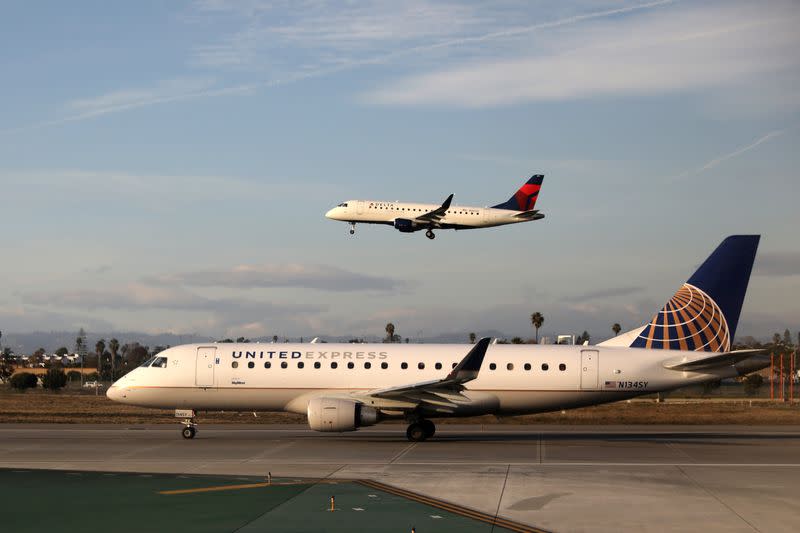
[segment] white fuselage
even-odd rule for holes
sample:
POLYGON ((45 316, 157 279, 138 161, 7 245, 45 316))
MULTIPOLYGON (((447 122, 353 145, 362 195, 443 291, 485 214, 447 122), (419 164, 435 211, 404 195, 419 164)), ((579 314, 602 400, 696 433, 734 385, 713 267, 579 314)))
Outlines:
MULTIPOLYGON (((440 207, 435 204, 407 203, 364 200, 349 200, 328 211, 325 216, 330 219, 354 223, 393 224, 396 219, 406 219, 413 220, 440 207)), ((486 207, 451 206, 442 219, 429 225, 434 228, 438 227, 460 229, 480 228, 497 226, 529 221, 531 219, 514 217, 521 212, 511 210, 486 207)))
MULTIPOLYGON (((162 367, 140 367, 118 380, 107 393, 110 399, 134 405, 174 409, 306 412, 310 398, 321 397, 365 398, 369 391, 444 378, 470 349, 468 345, 380 344, 219 344, 187 345, 171 348, 158 355, 167 359, 162 367)), ((707 355, 703 353, 595 346, 521 345, 490 345, 477 378, 467 383, 455 411, 437 412, 435 406, 426 408, 425 416, 465 416, 481 414, 516 414, 540 412, 604 403, 738 375, 733 366, 697 372, 674 371, 664 368, 663 362, 682 357, 694 359, 707 355)), ((375 404, 376 408, 390 410, 390 406, 375 404)))

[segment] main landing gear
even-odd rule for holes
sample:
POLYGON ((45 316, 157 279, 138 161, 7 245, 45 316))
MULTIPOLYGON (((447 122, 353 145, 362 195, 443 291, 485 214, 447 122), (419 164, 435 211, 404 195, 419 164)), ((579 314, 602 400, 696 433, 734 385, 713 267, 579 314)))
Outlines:
POLYGON ((355 228, 356 224, 355 222, 350 222, 350 228, 349 232, 352 236, 355 232, 355 228))
POLYGON ((411 423, 408 427, 406 434, 409 441, 416 442, 420 442, 432 437, 435 433, 435 424, 429 420, 424 419, 411 423))
POLYGON ((428 229, 425 234, 427 238, 432 239, 436 238, 435 237, 435 235, 431 229, 428 229))

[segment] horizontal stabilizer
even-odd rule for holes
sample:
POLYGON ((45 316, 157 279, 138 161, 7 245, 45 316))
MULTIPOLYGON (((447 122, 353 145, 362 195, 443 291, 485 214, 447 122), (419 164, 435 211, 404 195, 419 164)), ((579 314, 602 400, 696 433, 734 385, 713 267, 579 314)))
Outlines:
POLYGON ((544 214, 539 212, 539 210, 531 210, 525 211, 514 215, 514 218, 529 220, 538 220, 544 218, 545 216, 544 214))
POLYGON ((720 353, 714 353, 712 355, 695 359, 691 359, 684 357, 669 360, 663 363, 664 367, 671 370, 682 371, 697 371, 723 367, 734 365, 755 355, 764 353, 764 349, 748 349, 746 350, 739 350, 720 353))

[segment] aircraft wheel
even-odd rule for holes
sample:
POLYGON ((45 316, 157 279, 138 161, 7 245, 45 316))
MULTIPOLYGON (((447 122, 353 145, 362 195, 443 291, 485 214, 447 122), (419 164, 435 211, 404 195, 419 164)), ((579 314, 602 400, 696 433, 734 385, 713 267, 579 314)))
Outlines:
POLYGON ((430 239, 434 239, 435 237, 435 235, 431 230, 427 230, 426 233, 426 237, 430 239))
POLYGON ((420 423, 413 423, 409 425, 406 433, 409 441, 416 442, 420 442, 425 440, 428 436, 424 426, 420 423))
POLYGON ((436 429, 435 425, 432 421, 428 420, 423 420, 419 423, 422 425, 426 435, 426 439, 434 436, 436 429))
POLYGON ((182 430, 182 434, 183 438, 188 439, 193 439, 196 433, 196 431, 194 427, 188 426, 182 430))
POLYGON ((352 235, 356 232, 355 231, 354 229, 350 229, 349 233, 352 235))

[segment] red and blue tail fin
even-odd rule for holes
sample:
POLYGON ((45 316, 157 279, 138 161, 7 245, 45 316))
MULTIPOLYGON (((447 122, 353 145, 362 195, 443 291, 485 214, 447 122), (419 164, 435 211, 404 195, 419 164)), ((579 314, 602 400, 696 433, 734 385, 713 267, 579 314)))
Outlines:
POLYGON ((727 237, 636 337, 631 346, 640 348, 724 352, 730 351, 748 284, 760 237, 759 235, 736 235, 727 237))
POLYGON ((493 208, 517 211, 528 211, 533 210, 541 188, 544 176, 542 175, 534 175, 506 202, 492 206, 493 208))

